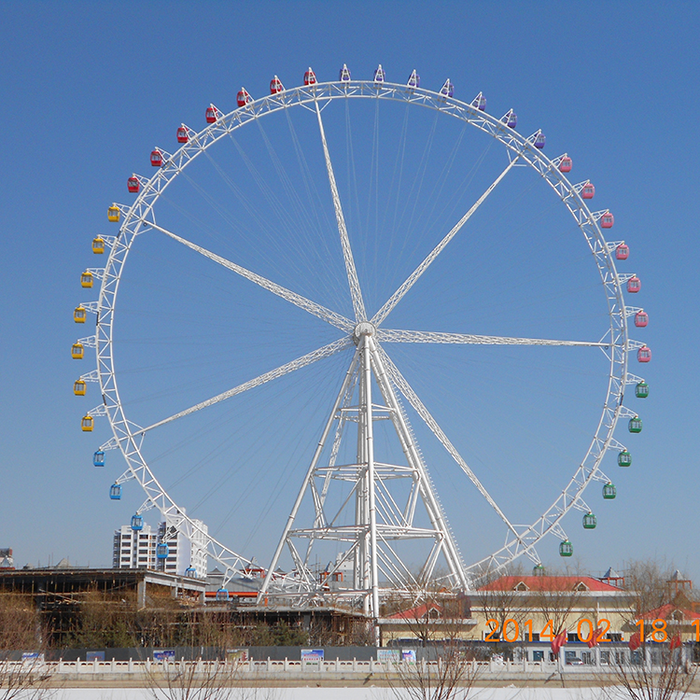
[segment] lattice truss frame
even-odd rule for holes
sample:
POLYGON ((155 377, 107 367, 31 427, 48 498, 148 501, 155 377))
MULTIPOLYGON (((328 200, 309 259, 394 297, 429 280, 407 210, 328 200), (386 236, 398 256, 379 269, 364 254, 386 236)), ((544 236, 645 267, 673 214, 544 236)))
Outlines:
POLYGON ((422 570, 429 578, 441 554, 448 563, 447 579, 454 588, 467 589, 485 570, 498 571, 523 554, 539 563, 535 545, 546 533, 567 540, 561 522, 569 510, 589 511, 582 494, 592 481, 609 482, 599 466, 607 449, 625 449, 613 436, 617 420, 631 412, 622 405, 625 387, 643 380, 628 372, 628 354, 644 345, 629 338, 627 320, 637 309, 624 306, 623 284, 631 275, 617 273, 613 253, 618 243, 607 243, 598 222, 605 211, 591 212, 580 194, 587 181, 573 185, 558 168, 563 156, 550 160, 535 144, 538 132, 526 138, 507 126, 507 115, 499 119, 441 92, 386 82, 346 80, 292 88, 251 101, 223 116, 197 133, 190 130, 189 141, 172 154, 160 149, 164 162, 151 178, 140 177, 141 190, 132 206, 119 204, 122 220, 118 236, 104 238, 110 253, 105 268, 90 270, 101 283, 98 301, 82 304, 97 317, 96 336, 80 339, 84 346, 96 348, 97 370, 83 375, 82 380, 99 382, 103 403, 88 414, 108 416, 114 436, 100 449, 120 449, 128 466, 116 483, 137 480, 147 496, 138 513, 155 507, 196 544, 206 541, 207 554, 226 570, 226 579, 249 575, 250 561, 207 533, 202 532, 165 491, 142 454, 142 442, 149 431, 355 346, 355 353, 321 440, 324 445, 336 423, 330 462, 321 467, 315 455, 265 578, 261 595, 292 595, 307 604, 324 596, 324 587, 311 575, 307 557, 315 539, 342 539, 349 543, 347 556, 355 557, 357 573, 350 595, 365 598, 365 610, 376 619, 379 610, 380 574, 396 588, 406 590, 419 583, 391 549, 391 538, 428 537, 435 542, 422 570), (227 391, 146 427, 134 424, 125 415, 119 394, 113 360, 113 322, 122 271, 136 237, 147 231, 161 233, 341 330, 344 337, 227 391), (466 463, 386 352, 384 345, 392 342, 503 345, 599 346, 610 362, 605 407, 586 453, 559 497, 530 525, 512 524, 466 463), (589 342, 486 336, 387 329, 382 325, 390 313, 515 164, 530 166, 544 179, 568 209, 582 233, 598 268, 607 301, 610 326, 601 340, 589 342), (154 208, 161 194, 187 166, 221 139, 266 115, 298 106, 316 114, 355 318, 349 319, 157 225, 154 208), (333 100, 380 99, 414 104, 456 118, 495 138, 506 148, 509 165, 371 319, 367 317, 324 130, 322 112, 333 100), (401 402, 408 402, 504 523, 507 532, 503 548, 466 567, 450 530, 401 402), (324 509, 330 476, 341 476, 344 468, 356 494, 364 489, 366 501, 355 527, 340 533, 324 509), (367 442, 373 421, 381 414, 393 422, 408 465, 373 464, 367 442), (354 409, 366 446, 358 449, 358 464, 342 466, 334 463, 354 386, 360 386, 360 404, 354 409), (402 507, 392 501, 385 479, 400 474, 414 480, 409 501, 402 507), (315 523, 309 528, 294 527, 299 503, 308 487, 315 505, 315 523), (288 546, 296 566, 288 575, 273 574, 283 547, 288 546), (430 514, 431 526, 426 530, 414 527, 412 519, 419 498, 430 514), (379 387, 383 404, 366 403, 372 376, 379 387), (295 538, 307 540, 306 555, 293 544, 295 538), (316 483, 324 468, 326 476, 319 490, 316 483))

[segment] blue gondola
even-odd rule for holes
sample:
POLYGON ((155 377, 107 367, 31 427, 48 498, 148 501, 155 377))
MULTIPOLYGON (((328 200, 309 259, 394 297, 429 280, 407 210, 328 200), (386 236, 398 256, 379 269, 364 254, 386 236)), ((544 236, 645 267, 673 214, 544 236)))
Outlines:
POLYGON ((222 588, 218 589, 216 593, 216 600, 219 601, 228 601, 229 599, 229 591, 226 589, 222 587, 222 588))
POLYGON ((539 149, 543 149, 545 145, 546 141, 545 136, 541 130, 537 132, 534 140, 534 144, 535 148, 539 149))
POLYGON ((157 545, 156 550, 156 555, 158 560, 164 560, 168 558, 169 554, 169 547, 167 543, 162 543, 162 542, 157 545))
POLYGON ((122 489, 121 485, 117 484, 113 484, 110 488, 110 499, 115 500, 121 500, 122 489))
POLYGON ((93 459, 93 463, 95 467, 105 467, 105 453, 101 450, 97 450, 94 454, 93 459))
POLYGON ((134 531, 139 531, 143 529, 143 516, 137 513, 138 514, 133 515, 131 519, 131 529, 134 531))
POLYGON ((185 569, 184 575, 187 577, 192 578, 197 578, 197 573, 195 568, 191 566, 190 566, 185 569))

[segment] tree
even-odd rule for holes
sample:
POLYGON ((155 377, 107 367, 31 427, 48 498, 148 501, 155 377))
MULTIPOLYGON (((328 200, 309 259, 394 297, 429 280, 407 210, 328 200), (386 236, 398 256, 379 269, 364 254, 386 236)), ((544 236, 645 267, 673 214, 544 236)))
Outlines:
POLYGON ((408 697, 414 700, 464 700, 469 696, 482 667, 476 662, 480 655, 473 645, 464 639, 465 622, 471 618, 469 602, 465 596, 448 592, 438 587, 416 590, 412 597, 413 607, 393 614, 391 618, 411 632, 424 648, 434 651, 435 660, 427 661, 424 655, 414 660, 401 659, 391 664, 386 681, 397 699, 408 697))
POLYGON ((635 700, 683 700, 689 692, 695 678, 695 670, 689 663, 685 663, 683 657, 683 647, 673 648, 674 644, 667 644, 660 648, 656 645, 653 651, 645 640, 634 653, 636 658, 629 659, 626 654, 621 654, 612 668, 617 681, 616 686, 606 688, 606 697, 617 700, 626 697, 635 700))
POLYGON ((116 595, 107 593, 93 586, 82 594, 79 599, 77 615, 71 632, 68 637, 67 643, 74 648, 102 648, 135 646, 137 642, 134 611, 136 598, 135 593, 123 591, 116 595))
POLYGON ((674 574, 673 567, 655 559, 635 560, 630 562, 625 571, 625 586, 633 595, 634 609, 631 613, 630 620, 632 622, 648 611, 656 609, 671 602, 673 596, 668 584, 674 574))
POLYGON ((148 688, 154 700, 228 700, 232 693, 231 682, 232 671, 225 662, 215 661, 204 662, 200 657, 196 662, 176 661, 162 661, 162 667, 158 664, 151 664, 149 660, 145 665, 148 688))
POLYGON ((553 636, 559 635, 572 623, 579 619, 579 615, 576 611, 581 605, 583 591, 579 590, 572 581, 573 577, 566 575, 561 576, 554 575, 540 577, 542 583, 541 588, 533 593, 532 604, 533 610, 540 614, 546 625, 550 623, 553 636))
MULTIPOLYGON (((481 585, 478 591, 475 608, 482 615, 485 621, 495 621, 499 637, 501 641, 513 626, 523 630, 523 624, 531 615, 530 607, 524 603, 524 596, 522 591, 516 589, 517 580, 523 576, 522 566, 518 565, 502 573, 487 573, 480 577, 481 585)), ((497 653, 510 652, 513 644, 497 642, 492 649, 497 653)))
POLYGON ((153 700, 255 700, 259 698, 270 700, 278 695, 276 689, 264 688, 246 682, 246 687, 241 687, 240 662, 226 660, 224 656, 224 660, 205 661, 199 658, 195 661, 175 660, 156 663, 147 662, 145 668, 148 690, 153 700))
POLYGON ((452 640, 435 647, 437 657, 435 662, 429 662, 422 658, 411 661, 401 660, 393 665, 394 676, 387 674, 387 681, 397 700, 402 700, 407 696, 413 700, 465 700, 469 697, 482 668, 478 661, 473 649, 469 646, 452 640))
POLYGON ((678 595, 678 586, 670 587, 671 583, 679 581, 671 566, 654 559, 632 561, 625 572, 625 586, 630 592, 632 601, 626 627, 632 634, 629 642, 630 652, 619 653, 611 667, 617 681, 617 687, 607 689, 607 696, 611 698, 627 697, 636 700, 682 700, 688 693, 695 678, 695 669, 684 656, 682 638, 684 611, 680 609, 682 602, 688 603, 683 594, 678 595), (658 619, 663 620, 662 633, 654 633, 654 622, 658 619))
POLYGON ((10 593, 0 593, 0 700, 10 700, 21 697, 25 700, 38 700, 46 694, 48 683, 52 674, 50 668, 44 663, 45 640, 46 636, 42 626, 40 617, 31 597, 10 593), (32 650, 27 654, 22 654, 22 650, 32 650))

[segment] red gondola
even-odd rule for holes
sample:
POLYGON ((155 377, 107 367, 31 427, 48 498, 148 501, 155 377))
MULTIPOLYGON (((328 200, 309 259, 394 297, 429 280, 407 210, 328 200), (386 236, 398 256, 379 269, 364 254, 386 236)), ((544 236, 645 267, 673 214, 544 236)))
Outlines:
POLYGON ((630 293, 638 293, 641 288, 641 280, 636 276, 632 276, 627 282, 627 291, 630 293))
POLYGON ((221 114, 217 108, 212 104, 206 109, 205 115, 206 122, 211 124, 216 122, 220 118, 221 114))
POLYGON ((304 85, 312 85, 317 83, 317 79, 315 73, 310 66, 306 72, 305 71, 304 78, 304 85))
POLYGON ((639 363, 646 363, 650 362, 652 354, 650 348, 645 345, 638 349, 637 358, 639 363))
POLYGON ((642 328, 648 326, 649 316, 645 311, 641 310, 635 314, 634 322, 636 327, 642 328))
POLYGON ((138 193, 140 189, 140 183, 138 178, 136 175, 132 175, 132 176, 128 178, 127 185, 129 193, 138 193))
POLYGON ((600 221, 601 228, 607 229, 612 228, 614 222, 614 218, 611 212, 607 212, 601 216, 600 221))
POLYGON ((595 194, 595 187, 592 183, 588 183, 583 186, 581 191, 581 195, 582 199, 588 200, 593 198, 595 194))
POLYGON ((273 94, 279 93, 283 91, 284 87, 277 75, 275 75, 270 83, 270 93, 273 94))
POLYGON ((628 260, 630 250, 628 244, 622 243, 616 247, 615 256, 617 260, 628 260))
POLYGON ((569 173, 572 169, 572 158, 566 156, 561 159, 559 166, 559 170, 563 173, 569 173))
POLYGON ((189 142, 189 130, 183 123, 177 130, 177 142, 183 144, 189 142))
POLYGON ((151 165, 154 167, 161 167, 163 164, 163 156, 161 152, 157 149, 156 149, 151 152, 150 159, 151 165))
POLYGON ((237 94, 237 103, 239 107, 242 107, 253 100, 251 96, 243 86, 237 94))

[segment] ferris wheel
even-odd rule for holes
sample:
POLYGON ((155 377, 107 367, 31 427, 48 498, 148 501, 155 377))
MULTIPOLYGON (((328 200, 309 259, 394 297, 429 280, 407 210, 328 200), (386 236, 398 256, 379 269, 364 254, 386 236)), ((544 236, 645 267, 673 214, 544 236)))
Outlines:
MULTIPOLYGON (((276 75, 266 96, 255 99, 242 87, 232 112, 206 107, 204 129, 176 128, 176 149, 155 148, 150 154, 151 176, 133 174, 126 183, 132 203, 110 205, 107 217, 117 231, 93 239, 92 253, 108 256, 104 267, 88 267, 80 277, 83 289, 99 288, 99 299, 81 303, 73 312, 76 324, 95 316, 97 332, 74 343, 71 356, 78 361, 94 348, 98 366, 75 381, 74 394, 85 397, 96 383, 101 403, 82 417, 82 431, 92 432, 104 416, 113 434, 94 454, 93 465, 104 468, 109 450, 121 450, 127 467, 110 488, 110 499, 121 500, 123 487, 135 481, 147 495, 131 522, 141 528, 145 511, 155 508, 226 571, 226 577, 249 576, 258 563, 238 552, 250 526, 239 522, 232 531, 210 534, 208 504, 191 517, 188 496, 205 504, 212 494, 237 495, 231 475, 244 460, 243 434, 232 457, 224 447, 232 434, 249 433, 252 452, 276 441, 277 450, 257 462, 258 495, 295 491, 289 513, 277 519, 273 502, 262 520, 280 533, 258 594, 310 600, 329 593, 362 601, 365 611, 376 619, 383 592, 420 586, 440 575, 452 588, 468 590, 485 571, 499 571, 523 554, 539 565, 537 546, 547 534, 558 538, 561 557, 574 553, 563 519, 571 510, 581 513, 584 530, 597 528, 595 510, 582 496, 596 482, 605 501, 615 499, 616 487, 602 469, 607 452, 621 468, 631 466, 631 450, 613 435, 622 418, 630 435, 642 431, 638 413, 622 403, 629 386, 638 398, 648 397, 648 383, 628 370, 628 361, 650 362, 649 346, 628 337, 629 320, 639 329, 648 325, 648 313, 624 300, 642 288, 637 275, 616 268, 630 257, 628 243, 603 237, 615 222, 611 211, 588 208, 596 189, 588 179, 573 184, 571 156, 546 157, 543 130, 522 137, 512 108, 499 117, 489 115, 482 92, 469 102, 459 101, 449 78, 437 91, 422 87, 415 69, 404 83, 391 83, 380 65, 370 80, 355 80, 344 65, 337 81, 319 82, 310 67, 300 87, 286 88, 276 75), (525 385, 529 378, 520 353, 544 353, 530 369, 545 376, 567 352, 596 367, 595 401, 603 411, 574 426, 572 442, 583 448, 567 473, 543 463, 551 498, 522 525, 494 493, 508 480, 513 493, 526 489, 488 462, 511 437, 478 427, 485 403, 511 375, 501 365, 512 362, 525 385), (557 272, 531 270, 549 247, 531 238, 551 226, 584 253, 597 301, 583 339, 549 336, 464 329, 471 318, 489 328, 509 324, 545 328, 549 318, 565 318, 570 299, 563 294, 560 317, 551 311, 550 296, 522 291, 516 305, 483 288, 514 268, 494 269, 504 245, 538 253, 517 273, 545 289, 557 272), (445 471, 451 463, 450 499, 491 518, 487 530, 506 534, 503 545, 479 552, 449 526, 450 507, 438 495, 436 472, 445 471), (207 459, 193 448, 216 452, 212 424, 222 436, 218 453, 230 461, 219 482, 208 472, 207 459), (294 453, 289 472, 277 476, 280 486, 264 485, 264 466, 294 453), (474 420, 461 423, 455 407, 484 375, 483 401, 463 404, 474 420), (469 231, 515 230, 525 219, 529 229, 506 242, 469 231), (557 213, 528 211, 535 190, 557 206, 557 213), (464 256, 466 243, 496 252, 492 257, 464 256), (322 366, 325 371, 295 386, 288 381, 322 366), (241 401, 267 391, 252 412, 241 401), (528 194, 525 202, 508 191, 509 181, 528 194), (235 280, 235 298, 225 298, 227 279, 235 280), (193 330, 177 319, 180 313, 195 321, 193 330), (464 307, 470 283, 476 303, 464 307), (482 433, 487 447, 470 452, 482 433), (173 337, 161 330, 171 317, 173 337), (117 294, 127 310, 122 323, 117 294), (460 388, 461 374, 475 384, 460 388), (286 399, 275 405, 277 386, 286 399)), ((524 414, 501 404, 494 414, 496 421, 524 414)), ((541 442, 556 440, 548 427, 541 442)), ((523 405, 539 415, 535 401, 523 405)))

